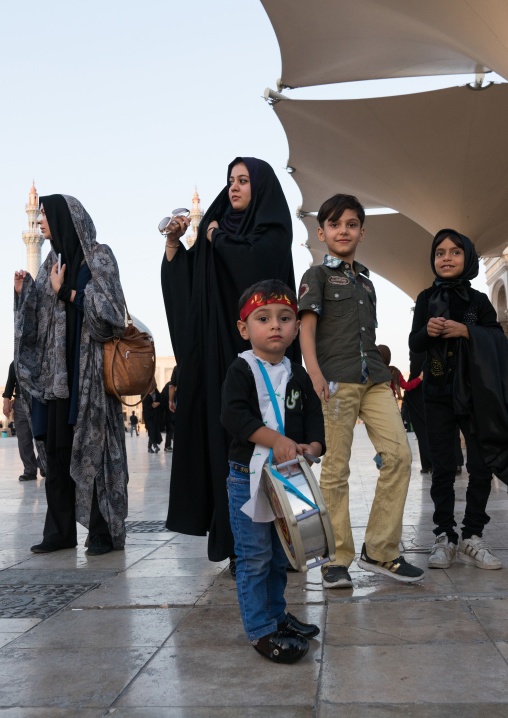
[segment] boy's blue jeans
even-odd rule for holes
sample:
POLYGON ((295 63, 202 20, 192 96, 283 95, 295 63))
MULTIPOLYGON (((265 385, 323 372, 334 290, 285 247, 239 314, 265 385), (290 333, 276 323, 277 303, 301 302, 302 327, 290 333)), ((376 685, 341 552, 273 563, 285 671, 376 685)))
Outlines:
POLYGON ((274 522, 264 523, 253 522, 240 508, 250 499, 250 480, 248 470, 244 473, 234 467, 248 468, 230 462, 230 474, 228 478, 228 485, 230 520, 235 543, 237 591, 244 628, 249 640, 253 641, 277 630, 277 625, 286 619, 284 593, 287 582, 286 568, 288 561, 276 531, 274 522))

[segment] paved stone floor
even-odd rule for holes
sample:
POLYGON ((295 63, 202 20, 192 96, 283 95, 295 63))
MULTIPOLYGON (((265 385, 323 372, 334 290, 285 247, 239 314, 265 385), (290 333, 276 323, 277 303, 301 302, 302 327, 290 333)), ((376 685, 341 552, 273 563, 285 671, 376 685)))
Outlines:
MULTIPOLYGON (((322 590, 318 568, 305 575, 290 573, 287 595, 290 610, 305 620, 318 623, 322 630, 305 659, 295 666, 278 666, 260 657, 248 645, 243 634, 235 588, 224 564, 212 564, 206 558, 206 540, 160 530, 166 512, 171 454, 147 454, 145 435, 127 438, 131 479, 127 550, 89 559, 84 552, 85 528, 79 529, 79 548, 50 555, 32 555, 28 547, 41 539, 45 509, 44 482, 19 483, 21 468, 15 439, 0 439, 0 716, 26 718, 96 718, 113 715, 119 718, 311 717, 386 718, 395 716, 445 718, 495 718, 508 715, 508 570, 484 571, 456 562, 449 570, 428 572, 423 585, 404 586, 353 567, 354 590, 322 590)), ((432 536, 429 478, 420 476, 414 438, 410 438, 415 458, 404 522, 403 546, 407 559, 425 567, 432 536)), ((359 551, 377 476, 364 426, 357 426, 351 466, 351 513, 359 551)), ((489 510, 492 519, 486 535, 508 567, 507 488, 494 481, 489 510)), ((457 478, 457 516, 463 513, 466 480, 457 478)))

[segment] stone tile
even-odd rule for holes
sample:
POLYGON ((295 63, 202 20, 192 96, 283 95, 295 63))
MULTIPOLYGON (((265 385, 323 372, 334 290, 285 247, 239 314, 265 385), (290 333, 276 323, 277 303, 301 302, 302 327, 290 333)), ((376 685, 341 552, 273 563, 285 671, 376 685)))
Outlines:
POLYGON ((206 542, 176 542, 173 540, 152 552, 148 558, 152 560, 180 559, 183 558, 192 559, 196 558, 207 559, 207 546, 206 542))
POLYGON ((4 633, 0 633, 0 648, 8 644, 17 638, 21 635, 23 634, 19 633, 10 633, 2 632, 4 633))
MULTIPOLYGON (((347 718, 506 718, 507 708, 506 703, 483 703, 479 705, 461 703, 445 704, 428 703, 424 705, 408 704, 397 704, 381 705, 377 703, 369 705, 365 704, 347 706, 347 718)), ((319 704, 317 711, 317 718, 338 718, 343 708, 342 704, 335 704, 323 702, 319 704)))
MULTIPOLYGON (((240 713, 237 707, 220 706, 216 707, 187 707, 164 707, 150 708, 144 707, 140 708, 114 707, 106 716, 112 715, 116 718, 267 718, 267 707, 242 707, 240 713)), ((288 710, 287 706, 272 706, 269 707, 269 718, 314 718, 314 707, 293 706, 288 710)))
POLYGON ((508 598, 494 600, 490 599, 486 600, 474 600, 469 603, 470 610, 472 611, 482 626, 489 638, 495 641, 508 641, 508 598))
POLYGON ((146 606, 193 605, 209 586, 211 581, 205 577, 186 577, 176 576, 157 578, 151 578, 149 582, 144 578, 128 578, 123 574, 107 581, 99 587, 73 602, 72 607, 103 607, 146 606))
POLYGON ((13 632, 22 633, 29 630, 40 623, 43 619, 39 618, 0 618, 0 634, 5 632, 9 633, 13 632))
MULTIPOLYGON (((2 718, 69 718, 69 710, 66 708, 59 708, 53 707, 49 708, 37 707, 30 707, 26 708, 17 706, 13 708, 0 708, 0 714, 2 718)), ((104 714, 104 709, 82 708, 73 708, 72 713, 72 718, 101 718, 104 714)))
POLYGON ((205 558, 179 558, 177 559, 143 559, 125 571, 125 576, 130 577, 153 577, 176 576, 209 576, 214 577, 219 575, 228 565, 229 561, 218 563, 212 562, 205 558))
POLYGON ((160 646, 187 615, 189 609, 160 609, 113 609, 107 610, 69 609, 49 619, 23 636, 16 644, 16 648, 66 648, 71 649, 77 646, 93 648, 97 645, 98 635, 102 645, 109 648, 155 646, 160 646))
MULTIPOLYGON (((109 707, 119 694, 145 664, 156 649, 152 648, 124 648, 110 649, 101 647, 72 649, 19 649, 8 646, 0 650, 3 667, 0 688, 0 705, 4 707, 25 706, 39 706, 65 708, 69 709, 109 707)), ((101 641, 97 635, 97 643, 101 641)))
MULTIPOLYGON (((225 645, 230 642, 232 647, 243 647, 248 645, 241 618, 238 601, 236 606, 195 607, 191 610, 164 644, 164 649, 170 646, 183 647, 193 650, 219 645, 225 645)), ((288 611, 306 623, 313 623, 319 626, 323 633, 325 624, 325 607, 317 606, 295 606, 288 604, 288 611)), ((311 642, 314 646, 322 641, 319 636, 311 642)))
POLYGON ((0 572, 0 585, 11 583, 23 583, 58 584, 62 585, 71 583, 90 584, 99 583, 115 576, 118 575, 118 570, 113 569, 107 570, 100 570, 88 569, 85 571, 81 569, 50 569, 32 568, 28 569, 25 564, 23 567, 19 565, 10 569, 7 569, 0 572))
POLYGON ((237 715, 242 715, 243 709, 255 706, 285 706, 287 712, 294 706, 311 707, 315 704, 321 654, 321 645, 314 640, 306 657, 295 666, 275 665, 255 652, 245 640, 241 645, 226 639, 218 645, 190 651, 179 650, 173 645, 161 648, 151 661, 149 668, 143 670, 120 697, 116 705, 142 707, 149 706, 175 706, 212 707, 229 706, 235 708, 237 715))
POLYGON ((331 604, 328 608, 326 631, 326 646, 400 645, 413 643, 452 642, 462 642, 469 643, 488 640, 485 632, 465 603, 458 600, 442 602, 424 601, 405 601, 339 604, 331 604))
POLYGON ((30 554, 30 558, 19 564, 22 569, 63 569, 100 570, 110 569, 121 571, 152 553, 157 548, 152 543, 133 546, 127 546, 124 551, 114 551, 101 556, 88 556, 83 545, 73 549, 69 549, 47 554, 30 554))
POLYGON ((496 642, 496 645, 501 654, 504 658, 508 665, 508 642, 496 642))
MULTIPOLYGON (((450 579, 454 587, 455 591, 465 595, 491 595, 492 597, 499 596, 508 596, 508 571, 503 569, 499 570, 483 570, 478 568, 473 565, 464 563, 457 560, 446 572, 450 579)), ((508 566, 508 553, 499 551, 498 554, 505 566, 508 566)))
POLYGON ((325 646, 323 658, 323 669, 320 695, 323 701, 344 704, 367 703, 374 695, 378 704, 417 703, 473 703, 508 702, 508 666, 494 646, 489 643, 470 643, 467 648, 467 665, 474 666, 474 670, 468 670, 465 678, 464 663, 459 659, 464 652, 461 644, 441 644, 381 646, 325 646))

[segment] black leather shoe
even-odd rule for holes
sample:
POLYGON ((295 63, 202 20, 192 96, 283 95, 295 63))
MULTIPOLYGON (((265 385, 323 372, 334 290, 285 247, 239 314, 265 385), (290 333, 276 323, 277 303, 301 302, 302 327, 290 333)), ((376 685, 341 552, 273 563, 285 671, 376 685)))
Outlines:
POLYGON ((70 546, 56 546, 48 542, 44 541, 37 545, 33 545, 30 549, 31 552, 36 553, 48 553, 58 551, 76 547, 76 545, 70 546))
POLYGON ((19 481, 26 481, 37 480, 37 476, 35 475, 24 474, 26 473, 23 474, 19 476, 19 481))
POLYGON ((278 631, 261 638, 256 645, 252 644, 256 651, 262 655, 277 663, 292 664, 298 661, 305 656, 309 648, 309 642, 303 637, 289 632, 278 631))
POLYGON ((113 547, 111 539, 107 536, 103 536, 99 535, 93 536, 89 535, 88 540, 88 547, 86 553, 87 555, 94 556, 102 555, 113 551, 113 547))
POLYGON ((148 449, 148 453, 155 453, 155 452, 150 446, 148 449))
POLYGON ((320 633, 319 627, 314 624, 306 624, 298 620, 296 617, 287 612, 285 621, 277 625, 277 631, 286 631, 297 634, 307 639, 312 639, 320 633))

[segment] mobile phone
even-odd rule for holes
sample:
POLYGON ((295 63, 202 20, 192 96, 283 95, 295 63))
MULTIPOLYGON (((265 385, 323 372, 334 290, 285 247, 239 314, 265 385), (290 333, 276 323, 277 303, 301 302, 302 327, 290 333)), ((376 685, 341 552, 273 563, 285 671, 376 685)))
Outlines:
POLYGON ((61 253, 59 253, 58 256, 58 274, 60 274, 61 270, 61 253))

